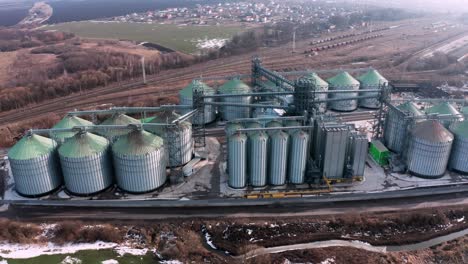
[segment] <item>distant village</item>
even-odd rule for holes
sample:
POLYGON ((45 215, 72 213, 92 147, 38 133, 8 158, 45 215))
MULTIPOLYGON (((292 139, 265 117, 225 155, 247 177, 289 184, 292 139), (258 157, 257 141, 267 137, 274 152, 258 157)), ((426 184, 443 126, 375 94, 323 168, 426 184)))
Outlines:
POLYGON ((263 2, 238 2, 220 3, 213 5, 201 5, 199 4, 192 8, 170 8, 163 10, 157 10, 140 13, 135 13, 110 18, 100 19, 100 21, 132 22, 145 23, 166 23, 181 24, 204 25, 233 24, 231 23, 271 23, 285 21, 300 23, 306 23, 312 21, 328 21, 330 17, 338 15, 345 16, 353 13, 360 12, 359 7, 339 7, 335 4, 316 1, 305 4, 281 1, 265 1, 263 2))

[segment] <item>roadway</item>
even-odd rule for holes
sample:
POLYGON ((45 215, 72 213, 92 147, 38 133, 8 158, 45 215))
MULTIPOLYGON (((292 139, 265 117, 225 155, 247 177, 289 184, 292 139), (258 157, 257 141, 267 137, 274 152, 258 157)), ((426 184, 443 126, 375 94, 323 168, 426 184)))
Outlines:
POLYGON ((460 206, 468 204, 468 184, 459 186, 424 188, 410 190, 375 193, 349 194, 333 194, 311 197, 276 199, 234 199, 224 198, 201 200, 67 200, 63 201, 45 200, 35 200, 3 201, 10 204, 8 209, 0 213, 0 217, 35 220, 39 221, 71 219, 92 220, 161 220, 177 218, 183 219, 192 218, 229 218, 252 217, 306 216, 317 215, 350 214, 372 212, 406 211, 425 208, 438 208, 452 206, 460 206))

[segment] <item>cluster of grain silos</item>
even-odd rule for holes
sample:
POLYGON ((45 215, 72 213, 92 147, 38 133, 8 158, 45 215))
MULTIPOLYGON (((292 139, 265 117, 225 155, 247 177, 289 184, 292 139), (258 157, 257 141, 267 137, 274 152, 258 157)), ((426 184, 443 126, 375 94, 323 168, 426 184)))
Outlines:
POLYGON ((297 184, 301 184, 305 182, 305 175, 309 149, 309 134, 305 131, 300 129, 292 130, 282 130, 281 128, 285 126, 296 126, 297 122, 293 123, 289 122, 271 121, 266 124, 265 128, 279 128, 276 130, 267 130, 268 132, 262 130, 250 131, 246 133, 234 132, 238 129, 247 128, 263 128, 262 124, 258 122, 250 122, 242 124, 238 123, 231 123, 227 126, 226 131, 228 138, 228 172, 229 178, 228 185, 234 188, 243 188, 249 185, 253 187, 263 187, 267 185, 278 186, 285 185, 286 183, 297 184))
MULTIPOLYGON (((49 138, 34 134, 23 137, 9 152, 9 158, 17 192, 26 196, 39 196, 54 191, 64 183, 65 188, 72 194, 79 195, 91 195, 107 189, 115 184, 121 189, 127 192, 138 193, 148 192, 160 188, 166 181, 167 177, 166 166, 181 166, 192 160, 193 150, 192 130, 190 122, 181 121, 176 125, 166 126, 180 116, 171 111, 158 113, 150 122, 156 125, 148 127, 149 132, 142 130, 141 126, 125 129, 114 129, 105 126, 125 126, 131 124, 140 124, 138 120, 123 114, 115 114, 105 120, 97 130, 92 133, 86 130, 67 131, 51 130, 49 138)), ((92 123, 76 116, 67 116, 53 128, 72 128, 78 126, 92 127, 92 123)))
POLYGON ((347 72, 343 71, 325 81, 315 73, 301 77, 296 81, 295 88, 294 103, 298 113, 305 111, 303 110, 311 111, 315 101, 322 101, 329 99, 333 101, 327 102, 320 102, 314 106, 318 113, 323 113, 328 109, 345 112, 355 111, 359 107, 374 109, 380 108, 381 102, 380 96, 378 91, 372 91, 366 92, 366 90, 381 90, 388 86, 388 82, 377 70, 371 69, 356 79, 347 72), (374 98, 353 99, 359 96, 364 97, 372 97, 374 98), (319 93, 329 90, 330 94, 319 93), (350 100, 335 100, 344 98, 350 98, 350 100), (337 90, 350 92, 332 92, 337 90))
POLYGON ((397 106, 390 106, 385 124, 384 133, 385 144, 388 148, 402 157, 406 164, 407 170, 411 173, 418 176, 429 178, 435 178, 444 175, 447 168, 463 173, 468 171, 466 159, 467 158, 466 145, 464 140, 468 135, 465 129, 466 121, 462 122, 463 118, 459 111, 451 104, 447 102, 443 102, 435 105, 425 110, 425 115, 413 102, 407 102, 397 106))

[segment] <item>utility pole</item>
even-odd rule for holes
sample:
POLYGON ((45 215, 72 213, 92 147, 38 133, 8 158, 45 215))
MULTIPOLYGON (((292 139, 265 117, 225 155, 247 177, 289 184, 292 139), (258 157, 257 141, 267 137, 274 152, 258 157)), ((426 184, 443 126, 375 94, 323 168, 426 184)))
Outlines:
POLYGON ((145 63, 145 59, 144 55, 141 59, 142 69, 143 79, 143 83, 145 84, 147 83, 146 78, 145 63))
POLYGON ((296 27, 294 27, 293 36, 292 51, 292 53, 296 53, 296 27))

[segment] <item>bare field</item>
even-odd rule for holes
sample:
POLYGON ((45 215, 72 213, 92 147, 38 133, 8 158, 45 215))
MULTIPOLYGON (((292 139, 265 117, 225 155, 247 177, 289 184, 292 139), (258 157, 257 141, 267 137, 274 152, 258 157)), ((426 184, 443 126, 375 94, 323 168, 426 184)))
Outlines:
POLYGON ((8 80, 9 76, 9 70, 11 66, 15 61, 17 56, 17 51, 12 51, 14 52, 5 52, 1 54, 0 67, 0 88, 1 90, 1 86, 5 84, 8 80))

